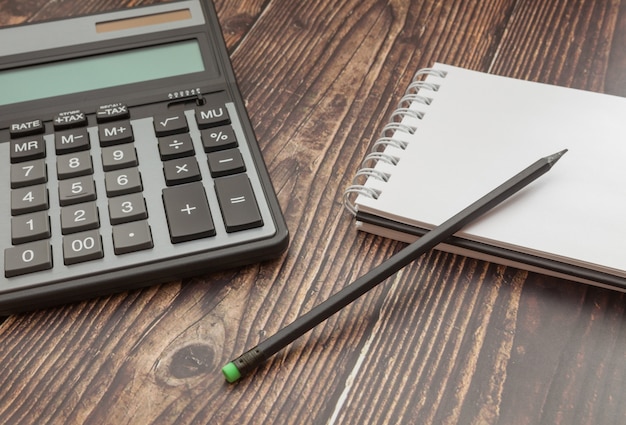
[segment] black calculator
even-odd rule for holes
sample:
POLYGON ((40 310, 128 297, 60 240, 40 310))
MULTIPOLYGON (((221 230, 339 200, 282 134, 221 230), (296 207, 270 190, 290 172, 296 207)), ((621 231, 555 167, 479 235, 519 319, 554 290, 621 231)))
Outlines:
POLYGON ((3 268, 0 280, 0 315, 39 308, 270 259, 281 254, 288 245, 288 232, 234 77, 213 5, 207 0, 187 0, 114 12, 0 29, 0 160, 0 248, 3 268))

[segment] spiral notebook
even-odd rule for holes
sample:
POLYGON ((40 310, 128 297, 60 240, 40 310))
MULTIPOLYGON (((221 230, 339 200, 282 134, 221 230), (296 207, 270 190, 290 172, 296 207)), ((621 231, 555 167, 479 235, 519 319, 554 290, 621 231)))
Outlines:
POLYGON ((409 242, 447 219, 539 158, 567 148, 568 152, 550 172, 457 234, 438 249, 577 281, 626 291, 626 98, 508 78, 436 63, 434 67, 419 71, 344 195, 346 207, 354 213, 360 230, 409 242))

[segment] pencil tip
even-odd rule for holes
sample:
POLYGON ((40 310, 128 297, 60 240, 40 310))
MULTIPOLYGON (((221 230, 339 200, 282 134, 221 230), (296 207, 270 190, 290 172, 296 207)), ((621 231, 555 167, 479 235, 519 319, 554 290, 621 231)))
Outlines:
POLYGON ((550 166, 551 168, 568 150, 569 149, 565 149, 561 151, 554 154, 550 155, 545 158, 550 166))

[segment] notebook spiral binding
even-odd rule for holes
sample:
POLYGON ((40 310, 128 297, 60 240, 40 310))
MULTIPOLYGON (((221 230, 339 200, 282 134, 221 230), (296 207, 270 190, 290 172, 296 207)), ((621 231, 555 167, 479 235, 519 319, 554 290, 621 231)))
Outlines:
POLYGON ((409 108, 414 102, 430 105, 432 99, 419 94, 420 90, 437 91, 441 85, 424 81, 422 80, 430 75, 443 78, 447 75, 446 71, 429 68, 424 68, 417 71, 407 89, 372 148, 361 164, 360 168, 356 173, 350 186, 344 191, 343 200, 345 208, 356 217, 357 211, 353 198, 360 195, 376 199, 380 196, 381 191, 361 183, 362 179, 373 178, 385 182, 389 180, 391 174, 374 168, 376 164, 380 161, 396 166, 400 158, 383 152, 387 146, 391 146, 403 150, 408 146, 408 142, 394 137, 399 132, 407 133, 411 135, 415 133, 417 126, 406 124, 404 118, 409 117, 419 120, 426 114, 409 108))

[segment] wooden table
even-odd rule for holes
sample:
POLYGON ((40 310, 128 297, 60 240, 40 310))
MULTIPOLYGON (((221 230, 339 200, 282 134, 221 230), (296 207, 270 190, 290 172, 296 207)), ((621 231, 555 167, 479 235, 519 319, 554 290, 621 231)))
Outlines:
MULTIPOLYGON (((249 0, 240 2, 217 0, 216 5, 240 85, 292 236, 289 250, 279 260, 8 318, 0 326, 0 423, 186 424, 259 423, 578 424, 618 424, 626 421, 626 302, 624 294, 439 252, 430 253, 286 349, 251 376, 235 385, 226 385, 219 370, 224 363, 270 335, 403 247, 402 243, 359 233, 342 205, 342 193, 417 69, 437 61, 501 75, 626 96, 626 2, 598 0, 515 1, 441 0, 406 1, 398 0, 249 0)), ((10 25, 150 3, 126 0, 0 0, 0 25, 10 25)))

